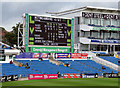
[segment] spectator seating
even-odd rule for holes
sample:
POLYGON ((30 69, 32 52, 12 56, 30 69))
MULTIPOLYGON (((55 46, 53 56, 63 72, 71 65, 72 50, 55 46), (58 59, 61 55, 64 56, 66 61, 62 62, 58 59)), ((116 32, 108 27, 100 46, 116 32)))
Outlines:
POLYGON ((101 56, 99 57, 103 59, 111 62, 118 65, 118 58, 117 58, 110 56, 101 56))
POLYGON ((21 75, 21 77, 28 77, 28 74, 55 74, 59 71, 61 74, 64 73, 96 73, 101 74, 106 72, 109 73, 107 72, 112 72, 112 71, 116 73, 117 73, 117 72, 109 68, 104 66, 107 69, 103 70, 102 69, 102 65, 95 62, 91 60, 77 60, 73 61, 69 60, 59 60, 65 63, 67 63, 67 61, 70 65, 70 67, 62 66, 64 65, 58 65, 60 66, 51 63, 47 60, 42 61, 34 60, 31 61, 27 60, 17 60, 21 63, 22 63, 26 64, 27 62, 30 67, 30 69, 25 69, 27 68, 23 67, 16 66, 13 64, 6 63, 2 64, 2 74, 0 75, 21 75))

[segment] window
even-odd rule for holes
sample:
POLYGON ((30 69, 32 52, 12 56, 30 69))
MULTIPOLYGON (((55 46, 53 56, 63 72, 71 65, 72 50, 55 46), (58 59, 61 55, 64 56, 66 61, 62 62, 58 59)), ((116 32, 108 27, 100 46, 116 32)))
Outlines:
POLYGON ((110 20, 104 20, 104 26, 112 25, 109 23, 111 23, 110 20))
POLYGON ((85 32, 85 37, 90 37, 90 32, 88 31, 85 32))
POLYGON ((79 45, 81 46, 80 49, 82 51, 88 51, 88 45, 84 44, 79 45))
POLYGON ((110 38, 110 33, 109 32, 105 32, 104 34, 104 38, 110 38))
POLYGON ((5 55, 0 55, 0 61, 5 61, 5 55))
POLYGON ((98 38, 98 32, 93 31, 91 36, 95 38, 98 38))
POLYGON ((85 19, 86 18, 82 17, 81 22, 81 24, 85 24, 85 19))
POLYGON ((101 45, 101 51, 106 51, 107 49, 107 45, 101 45))
POLYGON ((9 59, 12 59, 12 55, 11 56, 10 54, 9 59))
POLYGON ((102 35, 100 35, 103 40, 104 36, 104 32, 102 30, 100 34, 102 35))
POLYGON ((120 51, 120 45, 116 45, 115 47, 115 51, 120 51))
POLYGON ((119 33, 111 32, 111 38, 115 38, 114 39, 118 38, 119 40, 119 33))
POLYGON ((84 31, 81 31, 81 37, 84 37, 84 31))
POLYGON ((111 25, 115 26, 119 26, 119 20, 116 20, 112 19, 112 24, 111 25))
POLYGON ((90 24, 90 18, 85 18, 85 24, 90 24))
POLYGON ((104 19, 101 19, 101 26, 104 26, 104 19))
POLYGON ((92 24, 97 25, 98 24, 97 20, 98 22, 97 18, 92 18, 91 23, 92 24))

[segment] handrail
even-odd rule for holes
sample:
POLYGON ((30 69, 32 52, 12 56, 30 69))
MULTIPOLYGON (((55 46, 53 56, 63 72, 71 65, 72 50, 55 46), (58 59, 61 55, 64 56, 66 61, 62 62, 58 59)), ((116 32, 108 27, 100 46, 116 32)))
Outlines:
POLYGON ((120 71, 120 67, 117 65, 113 63, 103 59, 96 56, 97 55, 91 52, 88 53, 91 55, 92 55, 92 60, 96 62, 106 66, 117 71, 120 71))

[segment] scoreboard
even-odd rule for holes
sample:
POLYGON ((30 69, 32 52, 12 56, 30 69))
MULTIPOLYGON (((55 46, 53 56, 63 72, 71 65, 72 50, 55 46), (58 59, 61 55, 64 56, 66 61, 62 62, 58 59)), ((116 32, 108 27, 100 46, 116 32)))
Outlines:
POLYGON ((29 15, 29 26, 28 45, 33 45, 48 46, 71 46, 71 20, 69 19, 57 18, 51 17, 39 16, 29 15))

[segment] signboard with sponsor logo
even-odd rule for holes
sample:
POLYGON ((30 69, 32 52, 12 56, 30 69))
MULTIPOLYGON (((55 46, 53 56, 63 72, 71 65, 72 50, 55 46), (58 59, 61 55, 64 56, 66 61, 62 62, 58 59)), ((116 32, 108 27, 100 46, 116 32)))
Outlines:
POLYGON ((87 59, 88 55, 87 53, 55 53, 55 58, 65 58, 68 59, 66 58, 75 59, 87 59))
POLYGON ((31 52, 36 53, 42 53, 40 52, 45 53, 69 53, 70 52, 70 48, 64 47, 31 47, 31 52))
POLYGON ((27 58, 25 59, 30 58, 48 58, 48 53, 20 53, 20 55, 16 55, 15 59, 16 57, 16 59, 19 58, 27 58))
POLYGON ((0 82, 4 82, 11 81, 17 81, 18 79, 18 75, 10 75, 6 76, 0 76, 0 82))
POLYGON ((81 75, 78 73, 64 73, 63 76, 63 78, 81 78, 81 75))
POLYGON ((55 53, 55 58, 70 58, 71 56, 71 54, 69 53, 55 53))
POLYGON ((7 76, 0 76, 0 82, 6 82, 7 80, 7 76))
POLYGON ((120 44, 120 40, 104 40, 92 39, 91 42, 102 43, 115 43, 118 44, 116 43, 120 44))
POLYGON ((29 78, 29 80, 38 79, 58 79, 58 74, 29 74, 28 80, 29 78))
POLYGON ((117 19, 115 20, 120 19, 120 15, 111 14, 107 14, 95 13, 86 12, 82 12, 82 17, 89 18, 95 18, 108 19, 117 19))
POLYGON ((118 73, 105 73, 104 72, 103 77, 110 78, 118 78, 118 76, 119 78, 118 73))
POLYGON ((48 58, 48 53, 33 53, 33 58, 48 58))
POLYGON ((84 78, 98 78, 98 74, 82 74, 81 77, 84 78))
POLYGON ((71 53, 71 59, 87 59, 88 54, 86 53, 71 53))

